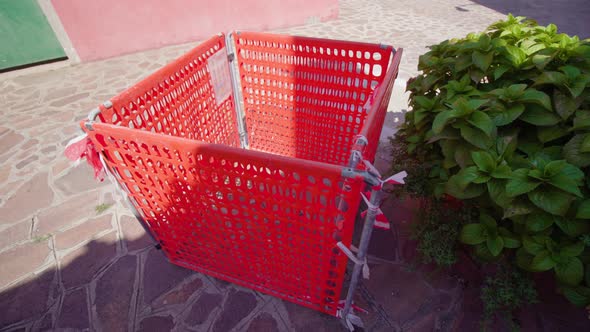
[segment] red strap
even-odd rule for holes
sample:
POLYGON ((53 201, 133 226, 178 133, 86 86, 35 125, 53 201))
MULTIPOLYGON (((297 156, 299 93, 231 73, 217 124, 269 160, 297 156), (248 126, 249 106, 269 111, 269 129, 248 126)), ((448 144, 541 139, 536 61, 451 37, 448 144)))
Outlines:
POLYGON ((85 135, 75 138, 68 143, 64 152, 67 158, 73 161, 77 161, 80 159, 85 157, 87 162, 94 170, 94 175, 96 179, 102 182, 104 178, 105 173, 98 152, 95 148, 93 142, 88 138, 89 137, 85 135))

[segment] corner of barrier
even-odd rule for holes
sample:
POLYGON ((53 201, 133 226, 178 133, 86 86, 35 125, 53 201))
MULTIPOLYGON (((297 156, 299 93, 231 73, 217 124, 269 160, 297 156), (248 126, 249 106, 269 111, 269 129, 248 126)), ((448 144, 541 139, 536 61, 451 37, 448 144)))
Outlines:
MULTIPOLYGON (((105 156, 103 152, 97 152, 104 171, 109 179, 116 187, 125 199, 131 211, 147 234, 149 235, 153 242, 156 249, 161 250, 161 243, 149 228, 145 219, 142 215, 136 208, 132 198, 124 187, 116 180, 112 169, 107 164, 105 161, 105 156)), ((91 110, 88 115, 86 120, 83 124, 86 131, 90 131, 94 131, 93 124, 101 113, 101 108, 109 109, 113 106, 112 102, 109 100, 102 103, 101 107, 97 107, 91 110)), ((82 135, 88 136, 86 132, 82 135)))
MULTIPOLYGON (((355 330, 353 325, 362 325, 362 320, 351 312, 353 296, 358 284, 361 272, 365 271, 366 276, 368 270, 367 261, 367 252, 381 198, 381 192, 382 190, 381 181, 376 175, 364 170, 358 170, 349 167, 343 169, 342 176, 346 178, 361 178, 372 187, 368 212, 365 218, 365 222, 363 226, 358 252, 356 255, 341 242, 337 242, 337 247, 341 249, 346 256, 354 263, 354 266, 345 302, 344 308, 338 311, 337 316, 341 318, 343 325, 351 331, 355 330)), ((353 151, 351 159, 356 157, 352 157, 358 154, 353 151)))
POLYGON ((342 169, 342 176, 345 178, 363 179, 371 188, 371 192, 368 199, 361 193, 367 205, 368 209, 366 213, 358 249, 356 255, 340 241, 335 245, 353 262, 354 266, 344 306, 342 310, 338 310, 337 315, 341 320, 343 325, 351 331, 354 330, 353 324, 362 327, 362 320, 352 312, 353 304, 353 297, 359 282, 361 271, 365 278, 368 278, 369 272, 367 261, 368 246, 375 226, 378 215, 382 213, 379 207, 381 202, 382 196, 383 185, 387 183, 394 183, 403 184, 403 178, 407 175, 404 171, 384 180, 381 179, 381 176, 374 166, 362 158, 362 149, 366 146, 368 142, 364 136, 358 136, 352 151, 350 159, 349 167, 342 169), (357 167, 361 162, 365 164, 366 170, 358 170, 357 167))

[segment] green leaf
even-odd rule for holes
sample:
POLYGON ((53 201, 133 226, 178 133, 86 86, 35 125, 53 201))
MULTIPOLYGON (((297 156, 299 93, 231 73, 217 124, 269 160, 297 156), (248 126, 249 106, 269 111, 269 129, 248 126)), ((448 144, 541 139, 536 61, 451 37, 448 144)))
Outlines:
POLYGON ((543 107, 548 110, 552 110, 551 99, 547 94, 541 91, 532 88, 528 88, 530 89, 525 90, 524 94, 518 99, 521 101, 527 103, 534 103, 539 105, 543 107))
POLYGON ((565 75, 559 72, 553 71, 544 71, 538 76, 534 79, 535 85, 534 83, 535 86, 539 85, 550 84, 560 86, 564 84, 567 80, 565 75))
POLYGON ((551 226, 554 222, 554 218, 550 215, 545 213, 535 213, 527 216, 526 225, 527 229, 533 232, 539 232, 544 230, 551 226))
POLYGON ((500 227, 499 229, 499 233, 503 240, 504 246, 505 248, 516 249, 514 248, 519 248, 521 246, 521 242, 517 236, 509 231, 505 228, 504 227, 500 227))
POLYGON ((562 247, 560 251, 560 255, 567 257, 576 257, 580 255, 584 250, 585 246, 583 242, 579 241, 578 242, 562 247))
POLYGON ((454 158, 456 162, 461 168, 465 168, 471 165, 473 165, 473 163, 471 159, 471 146, 467 144, 458 144, 455 148, 454 154, 454 158))
POLYGON ((476 166, 472 166, 464 169, 462 169, 455 175, 451 178, 455 178, 461 189, 465 189, 467 186, 469 184, 479 177, 479 173, 477 168, 476 166))
POLYGON ((582 201, 578 207, 578 209, 575 218, 578 219, 590 219, 590 198, 586 200, 582 201))
POLYGON ((473 63, 472 58, 473 57, 466 54, 465 55, 459 56, 454 63, 456 72, 460 72, 468 68, 473 63))
POLYGON ((549 142, 557 139, 560 138, 569 134, 567 130, 563 127, 559 126, 550 126, 548 127, 538 127, 536 128, 537 132, 537 138, 543 143, 549 142))
POLYGON ((493 179, 487 182, 487 188, 491 199, 500 207, 505 208, 512 202, 512 198, 507 196, 505 190, 505 186, 504 181, 500 180, 495 180, 493 179))
POLYGON ((467 102, 467 106, 470 111, 476 110, 478 109, 488 102, 488 100, 484 99, 469 99, 467 102))
POLYGON ((568 81, 572 81, 577 78, 581 74, 580 70, 576 67, 571 65, 567 65, 559 68, 561 72, 563 72, 567 78, 568 81))
POLYGON ((458 140, 460 137, 459 133, 453 128, 447 127, 439 134, 434 135, 434 134, 431 130, 427 133, 427 136, 423 139, 427 139, 427 143, 433 143, 440 140, 458 140), (432 136, 428 136, 428 133, 429 133, 433 134, 432 136))
POLYGON ((475 68, 471 68, 469 71, 469 74, 472 81, 476 84, 480 83, 485 76, 485 74, 484 72, 480 70, 475 68))
POLYGON ((481 213, 479 217, 479 220, 481 224, 485 226, 489 234, 491 231, 492 233, 496 232, 497 224, 496 220, 492 217, 489 215, 485 213, 481 213))
POLYGON ((470 184, 465 189, 461 189, 457 182, 452 176, 445 186, 445 192, 450 195, 456 198, 461 199, 469 199, 477 197, 482 195, 485 191, 486 187, 480 184, 470 184))
POLYGON ((542 70, 544 69, 546 65, 550 63, 554 56, 552 55, 540 54, 537 54, 533 55, 532 60, 534 64, 538 69, 542 70))
POLYGON ((512 176, 512 172, 509 166, 507 165, 499 165, 492 171, 491 175, 493 178, 500 179, 510 179, 512 176))
POLYGON ((493 123, 497 126, 502 126, 507 125, 511 123, 515 120, 524 112, 525 108, 524 104, 515 104, 510 107, 503 109, 505 110, 490 112, 493 123))
POLYGON ((538 43, 532 42, 531 45, 525 48, 525 53, 530 56, 531 55, 542 50, 546 48, 546 45, 542 43, 538 43))
POLYGON ((426 117, 431 114, 431 112, 425 109, 414 109, 414 111, 412 112, 414 116, 414 122, 417 124, 421 123, 426 117))
POLYGON ((511 45, 506 45, 505 48, 507 55, 508 60, 515 66, 518 67, 523 63, 527 56, 525 52, 521 49, 518 47, 511 45))
POLYGON ((488 152, 482 151, 475 151, 471 153, 471 155, 472 159, 479 169, 480 170, 488 173, 492 172, 495 168, 495 162, 493 158, 488 152))
POLYGON ((487 52, 488 53, 484 53, 477 51, 476 51, 472 53, 472 60, 475 65, 483 71, 486 71, 491 64, 493 59, 493 51, 487 52))
POLYGON ((504 73, 510 69, 510 66, 506 65, 500 65, 494 69, 494 80, 498 80, 499 78, 503 76, 504 73))
POLYGON ((481 131, 470 126, 465 124, 461 124, 457 126, 460 130, 461 136, 468 142, 474 146, 484 150, 489 148, 492 144, 492 140, 486 135, 481 131))
POLYGON ((590 45, 586 44, 582 44, 580 45, 574 49, 573 54, 580 57, 588 59, 589 57, 590 59, 590 45))
POLYGON ((496 147, 498 154, 508 160, 510 160, 516 148, 518 141, 518 136, 519 128, 511 128, 499 136, 498 136, 496 140, 496 147))
POLYGON ((563 148, 563 155, 568 162, 574 165, 579 167, 583 167, 590 166, 590 153, 585 153, 581 151, 581 146, 588 134, 582 135, 576 135, 570 139, 570 140, 563 148))
POLYGON ((583 140, 580 146, 580 151, 586 153, 590 152, 590 135, 586 135, 586 136, 583 140))
POLYGON ((524 94, 524 93, 527 88, 527 84, 512 84, 505 89, 507 98, 515 100, 521 98, 524 94))
POLYGON ((486 135, 490 136, 492 133, 494 126, 494 124, 487 114, 483 112, 479 111, 474 111, 468 121, 469 123, 483 131, 486 135))
POLYGON ((566 175, 562 174, 557 174, 549 179, 548 183, 555 187, 556 187, 568 193, 574 194, 579 197, 584 197, 578 187, 582 184, 577 182, 566 175))
POLYGON ((504 212, 503 219, 510 218, 516 216, 520 216, 528 214, 532 212, 535 208, 526 202, 522 200, 513 200, 509 205, 508 207, 504 209, 504 212))
POLYGON ((566 234, 571 237, 577 237, 589 231, 590 231, 590 228, 587 221, 572 220, 568 220, 564 218, 555 218, 555 222, 560 229, 562 231, 566 234))
POLYGON ((590 75, 586 74, 584 74, 579 77, 574 80, 574 81, 567 84, 565 86, 573 97, 576 98, 580 96, 584 91, 587 85, 590 80, 590 75))
POLYGON ((555 114, 540 107, 533 105, 529 105, 524 112, 520 117, 520 119, 528 123, 539 126, 552 126, 557 124, 561 121, 560 117, 555 114))
MULTIPOLYGON (((538 153, 542 151, 544 145, 538 141, 538 139, 534 136, 532 132, 528 131, 523 131, 519 136, 519 140, 517 148, 521 151, 525 153, 529 158, 531 158, 538 153)), ((530 160, 526 160, 526 167, 530 167, 530 160)))
POLYGON ((544 173, 545 177, 549 179, 549 183, 565 191, 581 197, 581 194, 578 187, 582 185, 582 180, 584 177, 584 173, 580 169, 573 165, 569 164, 564 160, 554 160, 545 165, 544 173))
POLYGON ((558 190, 547 188, 540 188, 528 193, 528 197, 532 203, 543 210, 552 214, 557 215, 564 216, 568 209, 570 205, 573 198, 569 195, 562 192, 558 190))
POLYGON ((513 197, 530 192, 539 186, 542 183, 527 176, 529 171, 528 169, 519 169, 512 172, 512 177, 508 181, 506 185, 506 193, 509 197, 513 197))
POLYGON ((486 244, 487 243, 483 243, 476 245, 474 248, 474 253, 476 257, 483 261, 488 262, 495 260, 497 257, 493 256, 491 252, 489 250, 486 244))
POLYGON ((590 111, 588 110, 578 110, 575 112, 575 116, 573 121, 573 125, 572 129, 575 130, 586 129, 590 128, 590 111))
POLYGON ((449 169, 457 165, 454 160, 454 152, 459 143, 459 141, 455 140, 440 140, 439 145, 444 156, 443 164, 442 166, 447 169, 449 169))
POLYGON ((535 179, 542 181, 544 181, 545 180, 542 172, 538 169, 533 169, 528 172, 528 176, 535 179))
POLYGON ((498 256, 502 250, 504 246, 504 241, 502 237, 498 236, 497 236, 493 238, 487 238, 486 241, 486 246, 493 256, 498 256))
POLYGON ((521 268, 527 271, 531 271, 532 270, 530 266, 531 266, 534 256, 530 254, 523 248, 519 248, 516 252, 516 264, 521 268))
POLYGON ((590 302, 590 288, 585 287, 581 286, 575 287, 562 287, 562 291, 565 297, 573 304, 579 307, 587 306, 590 302))
POLYGON ((431 98, 424 96, 414 96, 412 100, 414 103, 424 109, 429 110, 433 108, 436 102, 436 98, 431 98))
POLYGON ((562 119, 567 120, 578 108, 581 104, 582 100, 578 100, 575 98, 568 96, 557 89, 554 89, 553 100, 555 107, 556 112, 559 114, 562 119))
POLYGON ((482 173, 480 173, 478 177, 474 181, 473 179, 473 183, 478 184, 484 184, 488 182, 491 178, 489 175, 486 175, 482 173))
POLYGON ((485 227, 481 224, 473 223, 464 225, 460 233, 460 241, 466 244, 472 245, 476 245, 482 243, 486 241, 487 233, 485 227))
POLYGON ((428 91, 437 81, 441 79, 441 75, 430 73, 432 74, 428 74, 421 76, 419 76, 423 78, 420 82, 420 87, 422 91, 428 91))
POLYGON ((545 250, 544 240, 543 242, 542 239, 544 237, 536 236, 524 236, 523 239, 523 246, 525 250, 529 253, 533 255, 536 255, 540 253, 545 250))
POLYGON ((551 255, 548 250, 542 250, 542 251, 537 254, 536 254, 531 263, 531 268, 536 271, 546 271, 551 269, 555 266, 555 262, 552 260, 551 255))
MULTIPOLYGON (((550 146, 542 149, 539 155, 542 155, 545 160, 545 164, 546 164, 553 160, 561 159, 561 152, 562 148, 559 146, 550 146)), ((566 166, 568 165, 567 163, 566 166)))
POLYGON ((434 119, 432 126, 432 129, 435 134, 440 134, 443 130, 449 121, 456 118, 460 116, 458 112, 454 110, 447 110, 442 112, 438 113, 434 119))
POLYGON ((585 178, 584 172, 577 167, 569 163, 564 165, 564 167, 559 171, 562 175, 566 176, 575 181, 581 181, 585 178))
POLYGON ((417 143, 422 140, 421 139, 419 135, 413 135, 409 137, 406 140, 407 142, 412 143, 417 143))
POLYGON ((578 284, 583 280, 584 270, 582 262, 576 257, 571 257, 564 262, 563 262, 556 265, 555 268, 556 275, 558 280, 565 284, 569 285, 574 286, 578 284))

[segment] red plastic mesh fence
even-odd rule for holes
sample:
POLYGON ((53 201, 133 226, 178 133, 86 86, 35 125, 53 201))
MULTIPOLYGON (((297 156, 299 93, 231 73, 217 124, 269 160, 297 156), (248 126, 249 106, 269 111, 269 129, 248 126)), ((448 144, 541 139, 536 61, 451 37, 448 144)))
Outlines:
POLYGON ((367 138, 369 144, 365 146, 362 152, 364 158, 372 162, 374 161, 376 152, 379 144, 379 139, 386 115, 395 80, 397 77, 400 63, 403 52, 403 49, 399 48, 395 53, 388 70, 380 86, 374 94, 373 99, 373 103, 370 108, 369 113, 361 131, 361 135, 367 138))
MULTIPOLYGON (((334 315, 340 298, 347 259, 335 245, 339 240, 349 247, 363 181, 359 179, 342 179, 341 172, 348 159, 354 136, 369 127, 380 131, 387 102, 379 99, 389 95, 395 74, 387 70, 390 47, 302 38, 293 38, 287 53, 286 38, 268 35, 270 41, 276 40, 279 54, 271 55, 267 46, 263 56, 278 61, 274 68, 267 62, 241 66, 247 109, 248 133, 253 148, 273 153, 241 149, 232 94, 227 89, 227 69, 224 36, 214 37, 111 100, 112 106, 100 106, 100 122, 82 126, 104 158, 106 164, 173 263, 334 315), (360 74, 356 62, 328 61, 333 57, 320 53, 320 57, 293 57, 289 60, 276 60, 288 54, 296 46, 298 52, 333 52, 338 49, 338 57, 361 54, 362 62, 360 74), (362 106, 371 98, 375 99, 369 117, 362 106), (269 76, 247 73, 259 67, 269 76), (377 65, 381 66, 382 73, 371 76, 377 65), (372 88, 379 84, 383 86, 371 97, 372 88), (285 43, 282 51, 278 39, 285 43), (347 71, 350 63, 354 71, 347 71)), ((242 33, 242 38, 266 35, 242 33)))
MULTIPOLYGON (((212 63, 222 60, 227 61, 224 36, 215 36, 132 87, 111 99, 112 107, 108 108, 101 105, 99 117, 102 122, 159 133, 236 147, 240 146, 233 96, 231 94, 222 100, 216 94, 210 68, 212 63)), ((231 84, 229 73, 226 73, 227 84, 231 84)))
MULTIPOLYGON (((248 139, 252 149, 298 158, 325 162, 338 165, 347 165, 354 137, 361 132, 369 109, 364 107, 374 90, 383 83, 393 50, 391 46, 259 33, 239 32, 234 35, 244 101, 248 139)), ((385 102, 385 110, 379 110, 385 115, 388 98, 385 102)), ((378 139, 369 142, 374 145, 378 145, 378 139)))
POLYGON ((350 246, 354 219, 357 211, 362 180, 342 180, 341 167, 273 155, 145 132, 122 127, 97 123, 88 133, 97 146, 107 157, 106 162, 121 184, 125 186, 136 208, 141 214, 173 263, 251 288, 327 313, 335 315, 342 285, 347 259, 335 245, 339 240, 350 246), (111 158, 120 155, 132 158, 111 158))

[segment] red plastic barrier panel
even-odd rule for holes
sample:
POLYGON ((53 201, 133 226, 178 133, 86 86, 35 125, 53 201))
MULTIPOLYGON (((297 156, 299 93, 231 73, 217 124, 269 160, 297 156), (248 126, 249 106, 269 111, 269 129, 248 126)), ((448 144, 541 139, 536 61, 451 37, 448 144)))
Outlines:
MULTIPOLYGON (((378 91, 387 89, 397 77, 397 65, 389 67, 393 49, 391 46, 272 34, 244 32, 234 33, 236 43, 237 56, 243 93, 249 142, 252 149, 298 158, 325 162, 338 165, 347 165, 355 136, 360 134, 373 104, 379 105, 384 101, 383 108, 371 110, 378 114, 376 122, 385 116, 389 95, 379 95, 380 101, 375 98, 378 91)), ((376 138, 372 135, 369 144, 377 146, 383 120, 380 127, 375 128, 376 138)))

